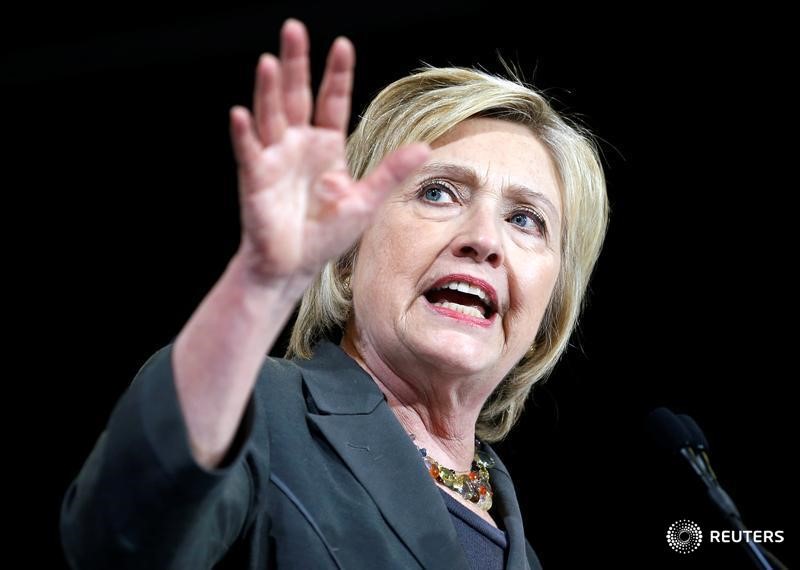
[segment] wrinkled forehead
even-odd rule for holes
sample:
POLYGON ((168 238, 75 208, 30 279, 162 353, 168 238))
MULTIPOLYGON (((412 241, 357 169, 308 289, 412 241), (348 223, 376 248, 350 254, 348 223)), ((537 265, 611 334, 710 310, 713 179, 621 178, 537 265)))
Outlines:
POLYGON ((496 191, 507 189, 515 193, 529 194, 535 197, 542 197, 552 204, 555 214, 560 218, 562 207, 562 200, 557 170, 549 150, 527 126, 504 120, 488 118, 473 118, 465 120, 431 143, 433 151, 429 161, 418 170, 419 176, 434 175, 450 176, 474 187, 496 191))

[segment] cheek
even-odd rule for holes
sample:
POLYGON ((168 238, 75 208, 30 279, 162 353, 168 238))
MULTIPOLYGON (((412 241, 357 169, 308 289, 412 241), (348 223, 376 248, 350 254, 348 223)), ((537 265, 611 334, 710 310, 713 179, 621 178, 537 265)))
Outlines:
POLYGON ((437 238, 438 225, 421 220, 406 207, 393 207, 383 210, 363 237, 362 246, 363 253, 370 258, 369 264, 373 266, 371 279, 385 283, 394 283, 406 286, 416 287, 423 273, 436 255, 436 246, 441 240, 437 238))
POLYGON ((526 284, 519 292, 519 306, 527 321, 538 321, 542 318, 554 291, 560 268, 560 259, 555 259, 541 259, 528 265, 529 270, 520 275, 519 284, 526 284))
POLYGON ((382 219, 377 219, 364 235, 359 253, 365 284, 371 283, 384 285, 392 281, 390 277, 395 267, 399 261, 398 257, 403 255, 404 249, 400 232, 382 219))
POLYGON ((394 305, 404 302, 406 297, 414 292, 419 278, 419 271, 421 267, 419 251, 414 240, 408 238, 415 235, 411 224, 406 224, 394 217, 377 217, 362 238, 357 262, 358 280, 361 294, 363 309, 376 312, 394 311, 394 305))

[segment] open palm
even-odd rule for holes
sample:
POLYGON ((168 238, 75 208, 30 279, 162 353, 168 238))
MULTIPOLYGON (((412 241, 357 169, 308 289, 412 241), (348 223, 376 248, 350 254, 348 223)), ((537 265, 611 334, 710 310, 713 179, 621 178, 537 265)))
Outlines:
POLYGON ((403 147, 389 154, 369 175, 356 182, 350 177, 345 160, 345 138, 349 120, 355 55, 352 44, 341 36, 331 46, 312 119, 312 97, 310 83, 308 35, 303 23, 289 19, 282 28, 280 59, 268 54, 261 57, 257 67, 253 114, 241 106, 231 109, 231 133, 238 169, 243 246, 247 251, 259 276, 268 280, 315 275, 327 261, 343 252, 354 243, 386 196, 429 156, 429 146, 419 143, 403 147))

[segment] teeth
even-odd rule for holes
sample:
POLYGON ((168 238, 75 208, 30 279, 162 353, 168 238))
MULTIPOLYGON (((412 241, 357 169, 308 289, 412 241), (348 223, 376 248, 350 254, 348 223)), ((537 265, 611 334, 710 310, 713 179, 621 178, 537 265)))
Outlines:
POLYGON ((464 282, 454 281, 446 284, 436 289, 448 289, 455 290, 466 293, 476 295, 488 305, 490 303, 488 295, 481 289, 464 282))
POLYGON ((471 316, 479 318, 485 318, 480 312, 479 310, 473 307, 465 306, 458 304, 446 301, 436 302, 435 305, 440 306, 471 316))

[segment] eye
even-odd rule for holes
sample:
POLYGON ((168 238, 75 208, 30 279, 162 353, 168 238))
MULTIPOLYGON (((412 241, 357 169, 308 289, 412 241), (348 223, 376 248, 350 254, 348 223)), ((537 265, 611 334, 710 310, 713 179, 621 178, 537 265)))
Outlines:
POLYGON ((546 232, 546 224, 543 217, 538 212, 526 210, 522 210, 513 214, 509 219, 509 221, 525 230, 531 231, 537 229, 544 235, 546 232))
POLYGON ((451 203, 455 202, 454 197, 454 192, 443 183, 438 181, 436 182, 430 182, 423 185, 420 194, 426 201, 436 203, 451 203))

